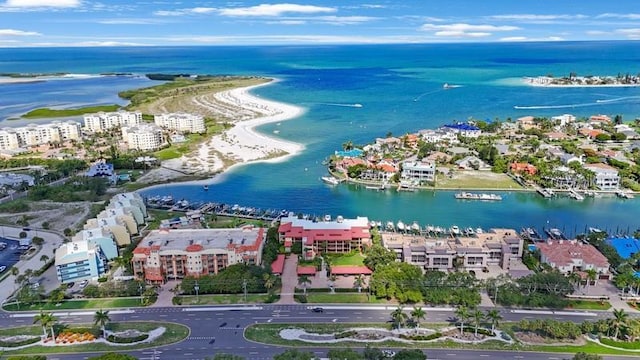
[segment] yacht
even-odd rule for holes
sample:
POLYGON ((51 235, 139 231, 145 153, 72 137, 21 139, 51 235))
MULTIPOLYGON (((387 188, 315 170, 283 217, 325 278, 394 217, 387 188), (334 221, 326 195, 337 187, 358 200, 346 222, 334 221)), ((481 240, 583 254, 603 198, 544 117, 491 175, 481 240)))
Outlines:
POLYGON ((475 232, 473 228, 471 227, 469 227, 464 230, 464 234, 467 236, 474 236, 475 234, 475 232))
POLYGON ((394 231, 395 227, 393 222, 392 221, 388 221, 386 224, 386 227, 385 227, 387 231, 394 231))
POLYGON ((414 231, 419 232, 420 230, 420 228, 419 224, 415 221, 414 221, 411 226, 411 230, 414 231))
POLYGON ((332 176, 325 176, 321 177, 321 180, 326 183, 332 185, 337 185, 339 184, 339 180, 336 178, 332 176))
POLYGON ((209 188, 208 185, 204 185, 203 188, 204 191, 208 191, 209 188))
POLYGON ((460 234, 460 230, 458 226, 456 225, 454 225, 449 229, 451 234, 456 236, 460 234))
POLYGON ((396 225, 397 229, 400 231, 404 231, 405 229, 405 225, 402 221, 398 221, 396 225))
POLYGON ((482 228, 479 227, 475 229, 475 233, 478 234, 483 234, 484 232, 482 228))

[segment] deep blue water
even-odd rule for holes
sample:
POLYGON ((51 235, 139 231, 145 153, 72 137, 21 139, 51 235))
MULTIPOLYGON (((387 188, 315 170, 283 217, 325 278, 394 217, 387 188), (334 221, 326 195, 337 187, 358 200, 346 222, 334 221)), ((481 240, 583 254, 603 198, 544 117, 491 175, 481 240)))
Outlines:
MULTIPOLYGON (((599 113, 612 115, 621 114, 628 121, 640 116, 640 88, 539 88, 524 86, 520 80, 523 76, 564 75, 574 71, 580 75, 610 75, 640 72, 640 46, 635 42, 576 42, 571 43, 473 44, 372 45, 361 46, 183 47, 28 49, 0 49, 0 72, 61 72, 95 74, 107 72, 228 74, 272 76, 284 80, 256 91, 261 96, 301 106, 308 110, 304 115, 294 120, 262 126, 260 130, 270 135, 277 128, 281 137, 303 143, 306 147, 304 152, 282 163, 259 163, 240 167, 213 180, 207 193, 198 185, 165 185, 146 191, 146 195, 167 194, 195 201, 215 201, 267 208, 283 208, 317 215, 328 214, 349 216, 364 215, 376 220, 417 221, 423 224, 474 226, 553 226, 563 228, 568 232, 582 231, 587 224, 615 231, 639 228, 640 201, 625 201, 614 198, 589 199, 580 203, 567 199, 546 200, 531 194, 505 193, 500 203, 461 202, 454 200, 452 192, 428 192, 416 193, 376 192, 345 185, 330 188, 318 180, 326 172, 321 161, 348 140, 361 145, 390 132, 396 135, 441 125, 456 120, 517 118, 525 115, 550 116, 568 113, 581 117, 599 113), (457 89, 443 90, 443 83, 462 85, 457 89), (517 110, 514 106, 536 107, 531 110, 517 110), (337 106, 361 103, 361 108, 337 106)), ((138 77, 109 77, 15 85, 0 85, 0 120, 43 106, 72 106, 120 102, 116 94, 119 90, 150 85, 154 82, 138 77)))

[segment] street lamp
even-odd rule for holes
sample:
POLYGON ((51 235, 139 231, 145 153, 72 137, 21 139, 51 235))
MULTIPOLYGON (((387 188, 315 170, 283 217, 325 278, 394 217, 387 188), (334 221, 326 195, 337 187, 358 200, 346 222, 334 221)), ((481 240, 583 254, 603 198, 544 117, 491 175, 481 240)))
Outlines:
POLYGON ((197 280, 195 281, 194 290, 196 294, 196 302, 199 303, 199 286, 197 280))
POLYGON ((142 297, 143 292, 143 288, 142 284, 139 284, 139 289, 141 304, 143 303, 143 295, 142 297))

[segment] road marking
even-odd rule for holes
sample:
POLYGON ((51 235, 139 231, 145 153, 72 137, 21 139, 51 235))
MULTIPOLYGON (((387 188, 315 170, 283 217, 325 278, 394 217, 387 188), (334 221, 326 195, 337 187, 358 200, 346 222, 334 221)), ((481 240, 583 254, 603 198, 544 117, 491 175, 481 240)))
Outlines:
POLYGON ((483 357, 488 357, 491 355, 485 354, 481 354, 478 356, 483 357))
POLYGON ((337 323, 337 320, 339 319, 335 318, 331 321, 335 323, 336 321, 337 323))
POLYGON ((445 355, 449 356, 456 356, 456 354, 451 353, 449 353, 445 355))
POLYGON ((209 307, 187 308, 183 308, 182 311, 189 312, 197 312, 218 311, 239 311, 237 310, 246 311, 252 311, 263 310, 263 307, 259 306, 238 306, 236 307, 209 307))
POLYGON ((271 323, 273 320, 274 319, 269 319, 268 318, 267 323, 271 323))

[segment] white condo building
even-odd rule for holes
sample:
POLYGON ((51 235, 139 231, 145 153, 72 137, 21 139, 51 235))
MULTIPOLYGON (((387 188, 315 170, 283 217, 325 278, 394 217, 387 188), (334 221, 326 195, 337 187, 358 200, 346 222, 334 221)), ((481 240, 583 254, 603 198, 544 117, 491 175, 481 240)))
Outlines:
POLYGON ((201 115, 197 115, 184 113, 172 113, 168 114, 154 115, 154 121, 156 125, 165 129, 189 133, 204 133, 206 130, 204 119, 201 115))
POLYGON ((415 181, 421 184, 426 182, 427 183, 431 183, 435 182, 436 166, 435 162, 427 161, 408 161, 402 163, 401 179, 406 180, 415 181))
POLYGON ((56 142, 63 142, 69 140, 78 140, 81 136, 80 123, 73 121, 55 121, 50 124, 43 124, 39 125, 31 124, 26 126, 13 128, 5 128, 0 131, 0 150, 16 150, 21 148, 56 142))
POLYGON ((135 112, 119 111, 117 112, 108 112, 110 113, 101 112, 84 116, 84 128, 87 133, 99 133, 113 128, 122 127, 130 127, 138 125, 142 122, 142 112, 135 112))
POLYGON ((590 164, 584 165, 584 168, 589 170, 593 172, 595 176, 593 180, 596 187, 601 190, 618 190, 620 183, 620 177, 618 171, 614 168, 606 164, 599 163, 590 164))
POLYGON ((161 148, 164 144, 164 139, 162 129, 153 124, 138 124, 140 125, 129 127, 122 127, 122 136, 130 150, 153 151, 161 148))

